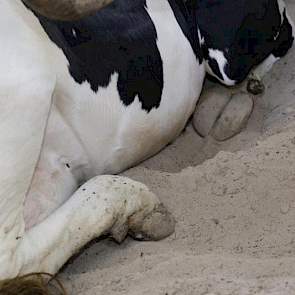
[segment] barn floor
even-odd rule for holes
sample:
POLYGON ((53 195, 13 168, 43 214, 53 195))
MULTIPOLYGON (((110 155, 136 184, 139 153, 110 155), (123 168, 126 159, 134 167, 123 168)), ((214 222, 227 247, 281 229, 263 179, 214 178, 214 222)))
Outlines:
MULTIPOLYGON (((211 139, 202 139, 189 126, 179 139, 156 156, 123 174, 129 176, 146 184, 157 194, 175 216, 178 222, 175 234, 166 240, 159 242, 138 242, 128 238, 121 246, 108 239, 93 244, 65 267, 60 276, 70 294, 97 295, 124 295, 181 295, 278 294, 295 294, 295 65, 295 48, 285 58, 279 62, 265 79, 267 88, 264 96, 255 98, 255 108, 247 127, 241 134, 222 144, 215 142, 211 139)), ((295 17, 295 0, 289 1, 290 13, 295 17)))

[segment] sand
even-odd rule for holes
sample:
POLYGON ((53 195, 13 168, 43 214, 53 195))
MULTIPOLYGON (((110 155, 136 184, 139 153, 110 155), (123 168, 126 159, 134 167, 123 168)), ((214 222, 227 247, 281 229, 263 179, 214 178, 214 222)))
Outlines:
MULTIPOLYGON (((279 62, 265 79, 266 91, 264 95, 256 97, 254 111, 246 128, 241 134, 223 143, 219 143, 210 138, 203 139, 196 134, 190 124, 178 139, 156 156, 123 174, 146 184, 155 192, 174 215, 177 221, 176 233, 165 240, 158 242, 139 242, 128 238, 123 244, 119 245, 109 239, 103 239, 91 245, 65 267, 59 276, 71 294, 138 295, 155 295, 280 294, 295 294, 295 69, 294 64, 295 48, 287 56, 279 62)), ((295 17, 295 1, 289 1, 290 13, 295 17)))

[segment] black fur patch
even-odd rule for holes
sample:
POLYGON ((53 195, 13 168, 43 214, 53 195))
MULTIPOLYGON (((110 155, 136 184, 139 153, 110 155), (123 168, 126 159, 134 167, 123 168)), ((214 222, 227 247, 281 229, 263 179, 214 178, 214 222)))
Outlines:
MULTIPOLYGON (((292 29, 285 16, 283 25, 281 27, 281 17, 278 5, 276 0, 198 0, 197 15, 201 33, 205 40, 205 44, 203 47, 205 60, 212 64, 212 60, 206 53, 210 48, 222 51, 228 62, 224 70, 229 78, 238 82, 243 81, 247 76, 252 68, 260 63, 272 53, 280 57, 284 55, 293 44, 292 29), (273 38, 279 34, 278 39, 273 38)), ((219 68, 213 67, 214 73, 222 79, 219 68)))
MULTIPOLYGON (((163 63, 157 45, 157 33, 153 23, 146 10, 146 0, 115 0, 112 4, 93 15, 74 22, 65 22, 50 20, 37 14, 41 24, 51 39, 55 43, 62 49, 68 60, 70 73, 77 83, 89 82, 93 91, 97 92, 100 87, 108 87, 112 73, 119 73, 117 86, 122 102, 127 106, 133 102, 136 96, 138 96, 144 110, 148 112, 152 109, 159 107, 163 89, 163 63)), ((169 0, 176 18, 186 37, 194 45, 189 26, 181 8, 185 7, 181 0, 169 0)), ((200 54, 201 50, 195 49, 196 54, 200 54)))
POLYGON ((97 92, 100 87, 108 87, 112 74, 118 73, 118 80, 117 87, 122 101, 126 106, 131 105, 137 94, 144 110, 149 111, 153 108, 159 107, 163 88, 163 66, 161 56, 156 44, 157 38, 157 33, 152 21, 145 9, 145 0, 117 0, 112 4, 93 15, 74 22, 64 22, 49 20, 42 16, 38 15, 40 22, 52 41, 58 45, 63 51, 69 62, 69 71, 77 83, 89 82, 93 91, 97 92))
POLYGON ((292 27, 287 18, 286 13, 286 9, 283 14, 284 19, 283 20, 278 37, 276 40, 276 46, 272 53, 275 57, 279 57, 279 58, 284 56, 292 46, 294 41, 294 38, 292 34, 292 27))

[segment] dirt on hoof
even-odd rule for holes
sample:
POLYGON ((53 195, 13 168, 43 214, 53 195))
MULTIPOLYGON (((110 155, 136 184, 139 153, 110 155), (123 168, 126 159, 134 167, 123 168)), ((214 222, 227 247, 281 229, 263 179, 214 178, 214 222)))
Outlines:
POLYGON ((165 208, 163 204, 159 204, 149 215, 144 218, 141 223, 136 222, 135 224, 132 224, 132 218, 129 223, 130 229, 129 233, 134 239, 147 241, 149 240, 153 241, 157 241, 165 238, 169 236, 174 232, 175 228, 175 220, 171 213, 165 208))
POLYGON ((263 94, 265 90, 265 88, 264 84, 260 80, 252 78, 251 77, 248 81, 247 86, 247 91, 251 94, 256 95, 263 94))

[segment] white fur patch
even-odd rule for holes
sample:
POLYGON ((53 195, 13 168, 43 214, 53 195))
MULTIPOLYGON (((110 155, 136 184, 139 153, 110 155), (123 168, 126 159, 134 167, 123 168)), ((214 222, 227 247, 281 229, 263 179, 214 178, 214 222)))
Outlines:
POLYGON ((222 80, 215 74, 214 73, 208 63, 207 66, 208 72, 215 77, 221 82, 229 86, 231 86, 235 85, 236 81, 229 78, 225 73, 225 67, 227 64, 228 63, 225 57, 223 52, 217 49, 209 49, 209 56, 217 62, 220 72, 222 76, 222 80))

